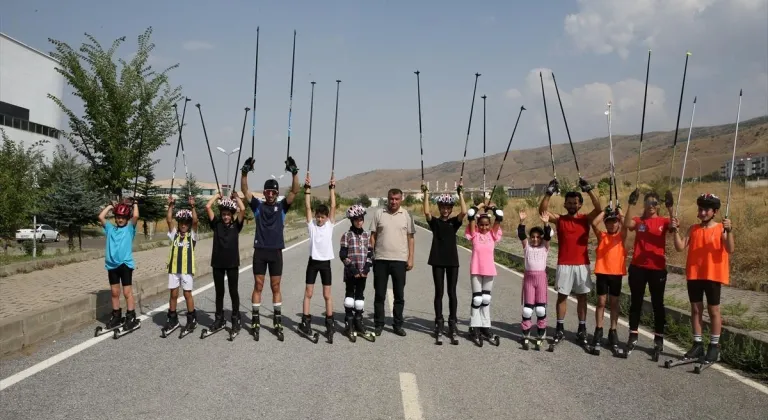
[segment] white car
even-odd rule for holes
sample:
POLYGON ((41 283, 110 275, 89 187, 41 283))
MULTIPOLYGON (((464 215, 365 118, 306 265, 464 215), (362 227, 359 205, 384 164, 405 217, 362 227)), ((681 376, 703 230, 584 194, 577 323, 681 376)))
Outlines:
MULTIPOLYGON (((55 242, 59 242, 60 238, 59 232, 51 226, 44 224, 38 224, 34 237, 37 241, 44 242, 51 240, 54 240, 55 242)), ((33 239, 33 235, 32 229, 18 229, 15 234, 15 239, 19 242, 33 239)))

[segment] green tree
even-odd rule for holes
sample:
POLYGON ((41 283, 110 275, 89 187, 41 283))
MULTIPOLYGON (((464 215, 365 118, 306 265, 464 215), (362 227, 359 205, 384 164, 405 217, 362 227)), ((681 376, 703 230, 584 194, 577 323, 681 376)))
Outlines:
POLYGON ((16 143, 7 136, 4 130, 0 128, 0 133, 2 137, 2 146, 0 150, 0 238, 11 239, 15 237, 15 231, 23 226, 31 225, 32 216, 37 209, 42 195, 42 190, 36 186, 36 175, 44 165, 42 152, 39 148, 45 141, 37 142, 25 148, 23 143, 16 143))
POLYGON ((498 187, 493 193, 491 197, 491 202, 495 203, 496 207, 500 209, 504 209, 508 202, 508 196, 504 188, 498 187))
POLYGON ((367 194, 364 193, 359 196, 358 201, 362 206, 367 208, 371 206, 372 202, 367 194))
POLYGON ((163 219, 166 215, 166 211, 167 199, 159 195, 159 189, 154 182, 155 178, 153 169, 148 167, 148 172, 146 173, 142 182, 138 184, 137 193, 143 198, 140 200, 139 209, 140 216, 143 221, 143 229, 145 238, 149 238, 148 226, 148 222, 155 222, 163 219))
POLYGON ((64 42, 48 38, 56 50, 50 54, 60 62, 56 69, 83 102, 84 116, 79 116, 62 102, 60 98, 48 95, 68 117, 69 132, 62 132, 75 150, 87 160, 91 167, 93 183, 106 192, 122 197, 122 191, 132 186, 137 164, 147 163, 150 155, 161 147, 177 130, 175 116, 172 106, 181 97, 181 88, 170 86, 168 75, 170 70, 177 68, 178 64, 169 67, 158 73, 147 63, 155 46, 150 40, 151 26, 138 39, 138 51, 129 62, 122 59, 117 60, 121 68, 115 63, 114 54, 126 37, 120 37, 106 51, 94 37, 86 33, 89 43, 85 43, 77 50, 64 42))

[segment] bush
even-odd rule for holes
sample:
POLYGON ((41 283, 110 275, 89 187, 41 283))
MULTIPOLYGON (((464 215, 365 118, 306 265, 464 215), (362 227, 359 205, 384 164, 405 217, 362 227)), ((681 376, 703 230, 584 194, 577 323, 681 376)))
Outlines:
MULTIPOLYGON (((33 253, 33 245, 34 245, 32 240, 26 240, 22 242, 22 246, 24 250, 26 255, 31 256, 33 253)), ((38 241, 36 245, 37 253, 38 255, 42 255, 42 254, 45 249, 45 244, 38 241)))
POLYGON ((371 206, 372 202, 367 194, 361 194, 358 199, 358 203, 367 208, 371 206))

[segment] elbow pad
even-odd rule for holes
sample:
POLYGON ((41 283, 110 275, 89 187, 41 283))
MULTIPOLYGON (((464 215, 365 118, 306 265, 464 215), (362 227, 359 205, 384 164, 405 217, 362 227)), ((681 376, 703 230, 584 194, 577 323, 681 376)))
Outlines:
POLYGON ((544 233, 543 240, 548 241, 552 240, 551 239, 551 228, 548 224, 544 226, 544 233))
POLYGON ((348 247, 342 246, 340 249, 339 253, 339 257, 343 263, 347 258, 348 256, 348 247))
POLYGON ((476 206, 472 206, 467 212, 467 216, 469 221, 470 221, 474 220, 476 215, 478 211, 478 209, 476 206))
POLYGON ((521 241, 525 240, 527 238, 525 230, 525 225, 519 223, 517 231, 518 237, 521 241))

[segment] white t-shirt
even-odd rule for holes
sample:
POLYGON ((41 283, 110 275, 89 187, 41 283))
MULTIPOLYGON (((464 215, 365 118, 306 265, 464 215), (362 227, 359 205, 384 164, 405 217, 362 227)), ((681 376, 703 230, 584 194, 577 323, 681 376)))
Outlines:
POLYGON ((307 224, 309 234, 310 252, 310 256, 313 260, 322 261, 334 260, 333 237, 334 224, 330 219, 322 226, 317 226, 316 222, 314 219, 307 224))

